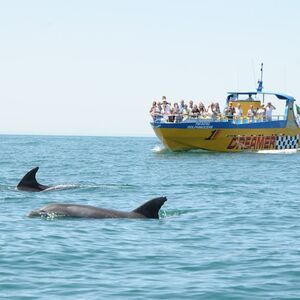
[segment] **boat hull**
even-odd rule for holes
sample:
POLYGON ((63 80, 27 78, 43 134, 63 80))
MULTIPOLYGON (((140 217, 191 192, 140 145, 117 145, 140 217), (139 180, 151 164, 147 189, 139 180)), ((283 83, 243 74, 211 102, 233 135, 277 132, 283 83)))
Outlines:
POLYGON ((214 127, 210 128, 189 128, 189 126, 182 128, 158 126, 153 125, 154 132, 157 136, 167 148, 173 151, 183 151, 195 149, 200 149, 212 151, 230 152, 253 151, 267 150, 288 149, 298 149, 300 130, 297 126, 290 127, 254 128, 245 127, 227 128, 214 127))
POLYGON ((282 119, 276 118, 269 120, 258 118, 251 119, 243 117, 236 119, 221 118, 216 120, 212 119, 191 118, 181 122, 175 123, 164 121, 164 119, 154 120, 151 124, 156 135, 169 150, 176 151, 180 151, 198 149, 213 151, 230 152, 252 151, 256 152, 262 150, 274 150, 297 149, 299 145, 300 128, 296 119, 293 107, 295 99, 289 96, 279 94, 275 94, 277 98, 286 100, 285 113, 282 119))

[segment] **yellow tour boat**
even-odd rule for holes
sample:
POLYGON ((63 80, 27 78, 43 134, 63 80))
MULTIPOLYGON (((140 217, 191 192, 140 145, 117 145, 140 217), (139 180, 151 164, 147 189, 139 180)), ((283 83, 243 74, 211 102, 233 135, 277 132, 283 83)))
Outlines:
POLYGON ((229 92, 226 102, 227 107, 233 107, 241 112, 240 115, 232 115, 220 114, 212 116, 194 116, 181 119, 176 116, 155 115, 151 123, 156 136, 160 139, 164 146, 173 151, 182 151, 196 149, 201 149, 211 151, 233 152, 250 151, 271 150, 294 149, 298 149, 300 130, 298 121, 295 115, 294 106, 295 101, 294 97, 281 93, 264 91, 262 78, 263 63, 261 69, 261 78, 258 82, 258 86, 256 91, 238 92, 229 92), (255 113, 265 103, 265 97, 271 97, 278 101, 285 101, 284 111, 282 115, 273 115, 269 116, 254 114, 249 116, 248 111, 251 105, 255 113))

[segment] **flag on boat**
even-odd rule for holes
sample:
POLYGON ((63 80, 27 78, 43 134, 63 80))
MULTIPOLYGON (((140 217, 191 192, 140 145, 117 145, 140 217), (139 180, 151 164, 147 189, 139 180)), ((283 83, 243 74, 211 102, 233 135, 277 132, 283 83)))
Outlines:
POLYGON ((299 116, 300 114, 300 108, 296 103, 296 111, 299 116))

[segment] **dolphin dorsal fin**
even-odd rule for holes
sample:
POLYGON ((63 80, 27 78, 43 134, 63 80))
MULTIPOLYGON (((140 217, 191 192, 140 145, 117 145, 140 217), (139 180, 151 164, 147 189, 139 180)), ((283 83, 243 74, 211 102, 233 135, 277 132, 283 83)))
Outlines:
POLYGON ((35 167, 27 173, 26 173, 17 186, 17 187, 25 185, 28 185, 33 186, 38 185, 38 183, 36 179, 36 174, 39 169, 39 167, 35 167))
POLYGON ((163 204, 167 201, 167 198, 165 197, 159 197, 148 201, 131 212, 140 214, 147 218, 157 219, 159 218, 158 213, 163 204))
POLYGON ((21 180, 18 184, 17 187, 19 190, 22 190, 26 188, 42 190, 48 187, 39 184, 36 179, 36 174, 39 169, 39 167, 35 167, 26 174, 21 180))

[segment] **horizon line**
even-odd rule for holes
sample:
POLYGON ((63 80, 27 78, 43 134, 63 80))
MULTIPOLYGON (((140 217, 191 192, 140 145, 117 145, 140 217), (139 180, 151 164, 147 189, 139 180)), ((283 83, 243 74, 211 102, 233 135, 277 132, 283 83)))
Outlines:
POLYGON ((137 135, 130 134, 128 135, 111 135, 91 134, 64 134, 44 133, 1 133, 0 131, 0 136, 40 136, 67 137, 107 137, 126 138, 131 138, 135 137, 144 138, 153 138, 157 137, 153 134, 137 135))

